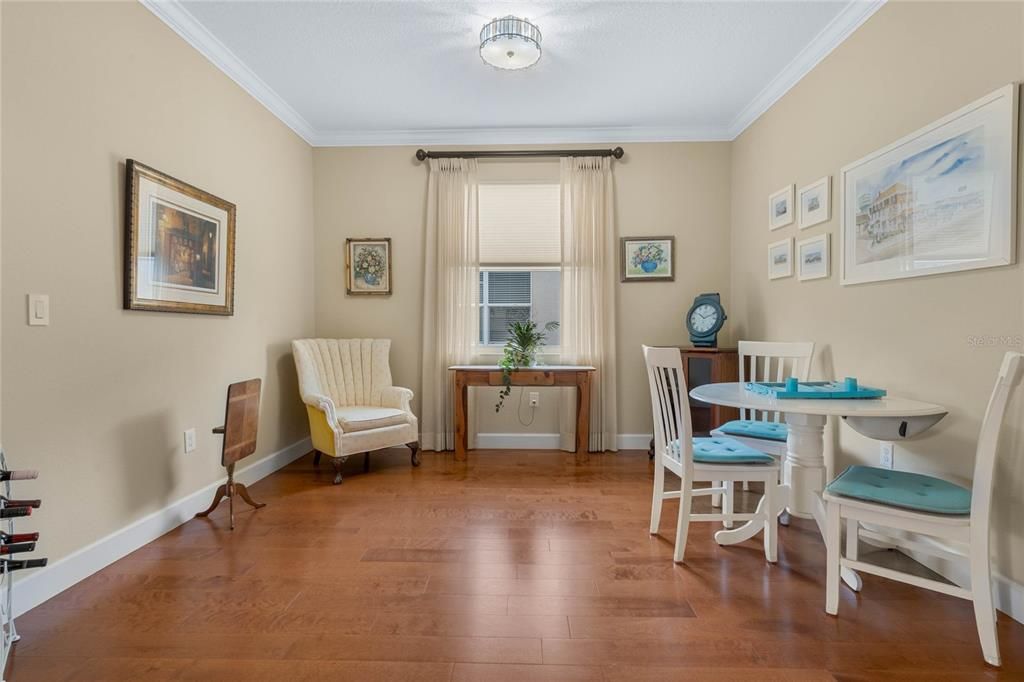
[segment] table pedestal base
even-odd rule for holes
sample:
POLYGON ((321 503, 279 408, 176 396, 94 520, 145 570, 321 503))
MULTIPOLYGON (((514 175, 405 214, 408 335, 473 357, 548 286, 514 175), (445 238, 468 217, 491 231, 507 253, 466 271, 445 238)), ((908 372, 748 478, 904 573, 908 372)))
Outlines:
MULTIPOLYGON (((824 429, 827 422, 827 416, 788 413, 784 416, 788 427, 787 451, 783 464, 783 481, 790 489, 790 505, 786 509, 792 516, 814 519, 821 535, 825 539, 825 510, 822 494, 827 476, 824 455, 824 429)), ((855 571, 843 567, 840 574, 843 580, 854 592, 861 589, 862 581, 855 571)))
POLYGON ((825 484, 826 472, 823 440, 826 417, 817 415, 793 414, 786 414, 785 418, 788 427, 787 452, 783 462, 783 482, 791 487, 792 493, 787 511, 793 516, 801 518, 813 518, 815 503, 820 497, 825 484))

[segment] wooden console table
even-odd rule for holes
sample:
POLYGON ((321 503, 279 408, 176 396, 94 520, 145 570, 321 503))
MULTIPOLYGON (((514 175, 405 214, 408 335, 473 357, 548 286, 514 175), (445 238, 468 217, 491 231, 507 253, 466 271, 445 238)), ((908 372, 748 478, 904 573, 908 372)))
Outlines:
MULTIPOLYGON (((590 366, 554 365, 522 369, 511 374, 512 386, 551 387, 577 387, 575 455, 578 464, 588 461, 590 410, 590 389, 591 377, 597 368, 590 366)), ((468 386, 485 386, 498 387, 503 386, 502 369, 496 365, 456 365, 449 368, 454 374, 455 440, 455 460, 464 462, 467 458, 468 440, 468 386)))

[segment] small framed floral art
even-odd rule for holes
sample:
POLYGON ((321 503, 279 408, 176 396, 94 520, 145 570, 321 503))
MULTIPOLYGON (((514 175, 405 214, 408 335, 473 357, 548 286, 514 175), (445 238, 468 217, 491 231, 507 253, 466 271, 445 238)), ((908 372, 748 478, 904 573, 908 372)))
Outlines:
POLYGON ((621 251, 621 282, 656 281, 674 281, 674 237, 620 237, 621 251))
POLYGON ((392 291, 391 238, 377 238, 359 239, 347 238, 346 243, 346 290, 349 295, 390 295, 392 291))

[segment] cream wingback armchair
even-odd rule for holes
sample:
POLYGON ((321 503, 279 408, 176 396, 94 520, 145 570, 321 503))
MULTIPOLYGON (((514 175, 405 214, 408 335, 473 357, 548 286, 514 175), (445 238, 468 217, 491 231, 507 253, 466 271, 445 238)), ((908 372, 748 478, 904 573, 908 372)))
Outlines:
POLYGON ((334 484, 342 483, 341 465, 351 454, 366 453, 366 467, 370 451, 406 444, 412 451, 412 466, 419 466, 418 420, 409 408, 413 393, 410 389, 393 386, 389 363, 390 339, 301 339, 292 342, 301 397, 307 408, 313 445, 315 449, 314 465, 318 465, 322 453, 331 456, 335 469, 334 484))

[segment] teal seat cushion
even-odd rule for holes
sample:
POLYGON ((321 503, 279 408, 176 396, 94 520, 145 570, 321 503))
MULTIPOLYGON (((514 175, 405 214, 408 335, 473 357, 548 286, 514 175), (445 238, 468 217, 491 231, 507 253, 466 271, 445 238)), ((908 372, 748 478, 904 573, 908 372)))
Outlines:
POLYGON ((768 421, 750 420, 732 420, 715 429, 729 435, 785 442, 788 436, 788 428, 786 424, 768 421))
POLYGON ((830 483, 825 490, 831 494, 913 510, 938 514, 965 515, 970 513, 971 490, 944 480, 921 474, 855 465, 848 468, 830 483))
MULTIPOLYGON (((770 464, 776 461, 774 457, 758 451, 730 438, 711 437, 713 438, 693 438, 693 460, 700 463, 717 464, 770 464)), ((678 457, 678 445, 674 444, 673 451, 678 457)))

